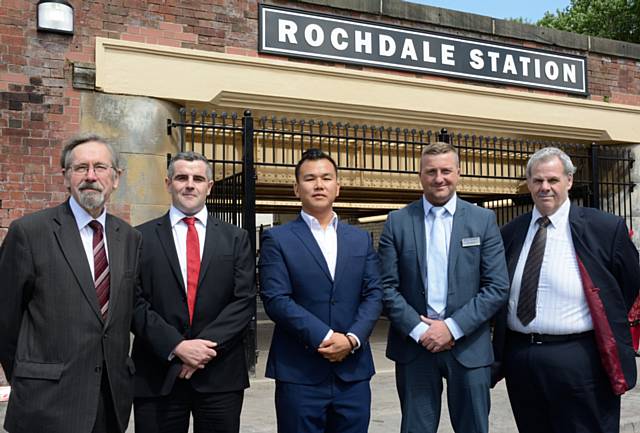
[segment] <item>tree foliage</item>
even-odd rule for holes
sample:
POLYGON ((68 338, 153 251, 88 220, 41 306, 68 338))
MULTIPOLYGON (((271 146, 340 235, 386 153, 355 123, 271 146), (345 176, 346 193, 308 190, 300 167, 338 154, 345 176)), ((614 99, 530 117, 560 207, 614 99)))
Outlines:
POLYGON ((546 12, 542 19, 538 20, 537 25, 584 34, 629 42, 640 43, 640 0, 571 0, 571 4, 562 10, 556 10, 556 13, 546 12))

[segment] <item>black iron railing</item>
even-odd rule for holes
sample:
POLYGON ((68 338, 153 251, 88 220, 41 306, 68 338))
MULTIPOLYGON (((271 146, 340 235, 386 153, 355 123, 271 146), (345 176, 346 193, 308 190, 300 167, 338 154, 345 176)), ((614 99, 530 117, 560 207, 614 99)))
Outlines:
MULTIPOLYGON (((413 174, 419 170, 420 156, 423 147, 437 140, 450 142, 459 150, 462 179, 493 179, 520 182, 526 178, 526 162, 534 152, 544 147, 553 146, 563 149, 571 158, 576 168, 572 198, 583 205, 594 207, 625 217, 628 225, 632 226, 631 214, 632 208, 631 192, 634 186, 631 180, 631 170, 634 160, 629 150, 621 147, 590 144, 454 133, 444 130, 426 130, 411 128, 391 128, 362 124, 269 117, 254 119, 248 111, 241 117, 234 113, 215 113, 181 110, 179 122, 168 121, 168 131, 177 126, 183 148, 203 153, 212 161, 217 185, 207 203, 211 212, 225 220, 243 226, 252 232, 256 229, 251 222, 245 221, 255 210, 255 169, 262 167, 280 167, 293 168, 304 151, 310 148, 320 148, 333 156, 340 171, 386 174, 413 174), (247 160, 252 159, 249 171, 245 170, 247 160)), ((496 210, 530 206, 532 202, 515 192, 508 194, 471 198, 476 202, 496 210)), ((504 215, 505 220, 516 210, 508 210, 504 215)))

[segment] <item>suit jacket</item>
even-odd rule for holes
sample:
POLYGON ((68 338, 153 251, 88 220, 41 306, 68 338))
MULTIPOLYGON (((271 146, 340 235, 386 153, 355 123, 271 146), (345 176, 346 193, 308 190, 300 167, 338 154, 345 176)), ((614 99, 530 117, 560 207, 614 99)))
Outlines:
POLYGON ((264 232, 261 243, 259 269, 261 294, 265 310, 275 325, 265 376, 286 382, 310 385, 320 383, 333 373, 346 382, 367 380, 375 373, 368 339, 381 311, 381 291, 378 272, 379 262, 368 233, 342 222, 337 224, 337 255, 335 279, 331 275, 323 255, 309 228, 302 218, 298 217, 295 221, 264 232), (362 346, 341 362, 331 363, 316 352, 330 329, 339 332, 356 334, 362 346))
POLYGON ((105 226, 110 274, 110 299, 106 324, 101 316, 92 275, 77 226, 70 205, 67 203, 26 216, 13 222, 0 251, 0 360, 12 387, 4 427, 12 433, 84 433, 92 431, 98 404, 103 365, 106 367, 118 424, 122 432, 127 427, 132 401, 134 365, 129 357, 131 323, 140 248, 140 236, 126 222, 107 214, 105 226))
POLYGON ((188 380, 198 392, 224 392, 242 390, 249 386, 243 340, 246 328, 252 317, 255 305, 255 260, 246 231, 210 216, 207 221, 205 242, 201 263, 193 320, 190 325, 185 285, 180 268, 168 213, 138 227, 143 239, 141 262, 141 277, 133 323, 134 340, 132 356, 137 368, 135 379, 135 397, 163 396, 169 394, 180 371, 182 364, 179 358, 168 359, 174 348, 184 339, 207 339, 217 343, 217 356, 188 380))
MULTIPOLYGON (((457 199, 451 234, 448 261, 448 290, 445 317, 451 317, 464 333, 452 349, 453 356, 465 367, 472 368, 491 365, 493 358, 491 346, 489 321, 507 300, 509 288, 503 247, 494 212, 457 199), (479 237, 479 242, 472 242, 467 247, 462 240, 479 237)), ((408 335, 420 321, 419 314, 427 316, 427 304, 424 283, 427 271, 424 213, 422 200, 418 200, 399 210, 390 213, 380 239, 379 252, 382 263, 383 300, 386 313, 391 321, 386 356, 399 363, 410 363, 422 351, 426 350, 408 335)))
MULTIPOLYGON (((569 221, 572 239, 581 270, 581 276, 593 322, 597 342, 604 368, 612 382, 615 393, 634 387, 636 380, 636 367, 627 315, 637 295, 640 284, 640 266, 638 260, 638 252, 631 240, 623 219, 595 209, 576 206, 572 204, 569 213, 569 221)), ((512 279, 533 214, 530 212, 517 218, 501 228, 506 251, 510 281, 512 279)), ((492 381, 497 382, 502 376, 502 361, 505 348, 505 337, 507 317, 506 306, 497 317, 494 341, 494 349, 496 356, 492 381)))

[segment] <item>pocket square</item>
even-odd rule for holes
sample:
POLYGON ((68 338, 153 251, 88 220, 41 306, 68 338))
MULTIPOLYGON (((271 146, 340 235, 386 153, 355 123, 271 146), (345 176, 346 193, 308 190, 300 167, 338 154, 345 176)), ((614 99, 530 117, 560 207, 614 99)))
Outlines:
POLYGON ((481 241, 480 237, 470 237, 466 238, 463 238, 461 241, 463 249, 464 248, 468 247, 479 246, 481 245, 481 241))

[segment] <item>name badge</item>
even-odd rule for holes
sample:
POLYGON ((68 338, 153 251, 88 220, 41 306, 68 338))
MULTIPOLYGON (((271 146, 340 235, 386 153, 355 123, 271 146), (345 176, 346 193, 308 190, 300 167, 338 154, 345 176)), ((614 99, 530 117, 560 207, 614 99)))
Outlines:
POLYGON ((461 242, 463 248, 476 246, 480 246, 481 245, 481 241, 480 237, 470 237, 468 238, 463 238, 461 242))

